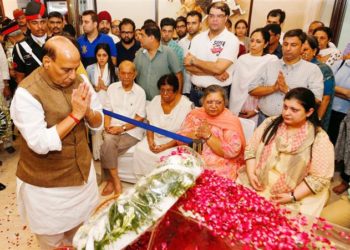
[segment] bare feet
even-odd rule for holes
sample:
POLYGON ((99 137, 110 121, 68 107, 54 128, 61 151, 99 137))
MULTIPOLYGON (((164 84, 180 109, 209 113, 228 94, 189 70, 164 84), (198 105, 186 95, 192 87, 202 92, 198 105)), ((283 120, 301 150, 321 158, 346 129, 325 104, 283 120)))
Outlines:
POLYGON ((339 185, 333 188, 333 192, 334 192, 339 195, 341 194, 349 188, 349 184, 343 181, 339 184, 339 185))
POLYGON ((103 196, 107 196, 113 193, 114 189, 114 187, 113 182, 109 181, 107 181, 107 183, 103 190, 101 194, 103 196))
POLYGON ((115 183, 114 184, 114 191, 115 195, 120 195, 122 192, 122 186, 120 181, 119 181, 115 183))

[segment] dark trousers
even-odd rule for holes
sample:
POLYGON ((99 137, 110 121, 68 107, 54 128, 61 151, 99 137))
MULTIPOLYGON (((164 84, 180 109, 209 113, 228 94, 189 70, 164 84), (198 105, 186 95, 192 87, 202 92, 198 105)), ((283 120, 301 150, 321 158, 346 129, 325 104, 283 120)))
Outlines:
MULTIPOLYGON (((345 118, 346 114, 332 110, 330 120, 329 126, 327 131, 330 139, 334 146, 336 144, 337 138, 339 133, 340 125, 343 119, 345 118)), ((338 162, 338 166, 340 169, 340 173, 342 180, 348 183, 350 182, 350 176, 346 174, 345 174, 344 170, 345 166, 344 167, 344 162, 338 162)))
POLYGON ((327 131, 330 139, 334 146, 336 143, 339 132, 340 124, 346 115, 347 114, 343 113, 332 110, 330 120, 329 126, 327 131))

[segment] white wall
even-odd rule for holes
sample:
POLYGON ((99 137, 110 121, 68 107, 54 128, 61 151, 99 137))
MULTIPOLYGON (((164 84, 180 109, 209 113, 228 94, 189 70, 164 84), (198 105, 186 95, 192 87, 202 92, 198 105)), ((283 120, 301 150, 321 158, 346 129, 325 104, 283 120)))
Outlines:
POLYGON ((254 3, 252 16, 251 23, 251 30, 255 30, 253 29, 264 26, 266 22, 266 16, 270 9, 275 9, 280 8, 286 12, 286 17, 285 22, 282 29, 285 32, 291 29, 300 28, 306 31, 310 22, 314 20, 318 20, 323 21, 326 25, 329 24, 334 3, 334 0, 277 0, 255 0, 254 3))
MULTIPOLYGON (((155 19, 155 0, 97 0, 97 13, 103 10, 107 10, 111 15, 113 19, 118 19, 120 20, 126 17, 131 18, 135 23, 137 28, 141 28, 145 19, 155 19)), ((164 1, 166 0, 159 0, 164 1)))
POLYGON ((18 4, 17 1, 13 0, 3 0, 3 3, 5 15, 6 16, 12 19, 13 17, 13 10, 17 9, 18 8, 18 4))
POLYGON ((350 43, 350 35, 349 31, 350 29, 350 3, 348 0, 346 8, 346 13, 344 19, 343 26, 341 31, 340 40, 339 38, 338 48, 342 51, 343 51, 348 43, 350 43))

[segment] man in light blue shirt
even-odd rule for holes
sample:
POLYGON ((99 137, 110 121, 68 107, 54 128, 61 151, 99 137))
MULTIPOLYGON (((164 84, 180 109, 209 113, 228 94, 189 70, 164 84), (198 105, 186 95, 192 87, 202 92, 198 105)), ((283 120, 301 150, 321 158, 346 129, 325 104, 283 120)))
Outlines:
POLYGON ((283 53, 282 59, 268 64, 263 68, 259 78, 249 84, 249 94, 253 96, 259 97, 259 102, 258 106, 260 110, 258 125, 267 117, 272 116, 277 116, 282 113, 283 101, 285 95, 290 89, 298 87, 304 87, 309 89, 314 93, 316 98, 318 101, 322 100, 324 86, 323 81, 323 76, 318 66, 306 61, 301 58, 302 45, 305 41, 306 35, 301 29, 289 30, 284 36, 282 49, 283 53))

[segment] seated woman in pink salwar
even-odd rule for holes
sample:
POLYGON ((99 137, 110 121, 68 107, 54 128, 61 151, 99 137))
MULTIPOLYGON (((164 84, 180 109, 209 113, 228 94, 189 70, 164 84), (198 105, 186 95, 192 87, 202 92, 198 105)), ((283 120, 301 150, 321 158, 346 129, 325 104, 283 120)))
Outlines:
POLYGON ((217 85, 212 85, 205 89, 202 99, 202 107, 192 110, 187 116, 178 133, 194 139, 203 139, 203 146, 202 155, 206 164, 206 168, 213 170, 219 175, 230 179, 235 180, 237 176, 237 171, 244 163, 243 156, 243 152, 245 145, 245 140, 242 128, 239 119, 235 116, 225 107, 227 103, 227 99, 225 91, 223 88, 217 85))
POLYGON ((266 119, 256 130, 245 150, 246 169, 241 169, 237 182, 252 188, 260 195, 295 211, 314 216, 319 216, 329 196, 329 185, 334 172, 334 149, 325 131, 320 127, 320 123, 317 115, 317 108, 314 94, 308 89, 304 88, 294 88, 287 93, 284 100, 282 115, 266 119))

